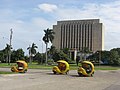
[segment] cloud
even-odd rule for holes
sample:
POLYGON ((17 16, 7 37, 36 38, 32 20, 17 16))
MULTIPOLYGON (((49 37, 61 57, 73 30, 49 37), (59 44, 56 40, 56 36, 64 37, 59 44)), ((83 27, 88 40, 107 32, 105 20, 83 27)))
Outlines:
MULTIPOLYGON (((44 34, 43 30, 45 30, 42 28, 46 28, 42 25, 46 24, 44 25, 48 25, 48 22, 46 21, 43 20, 45 19, 40 19, 36 18, 30 21, 31 22, 26 22, 19 20, 14 20, 10 22, 0 22, 0 29, 1 27, 0 34, 0 40, 2 43, 1 42, 0 47, 1 51, 4 47, 5 49, 6 43, 9 43, 9 39, 10 31, 11 27, 13 29, 13 33, 12 44, 13 49, 23 48, 27 55, 28 52, 26 48, 30 45, 29 44, 31 45, 33 42, 38 45, 39 48, 37 49, 42 50, 40 49, 41 47, 41 43, 40 41, 44 34), (39 22, 40 21, 42 22, 39 22)), ((46 47, 42 47, 44 48, 46 47)), ((42 49, 44 50, 46 49, 42 49)))
POLYGON ((38 7, 39 9, 45 12, 52 12, 56 10, 57 8, 57 6, 53 4, 42 3, 44 4, 39 4, 38 7))
POLYGON ((118 39, 119 37, 120 31, 120 15, 119 17, 120 13, 120 0, 117 0, 117 1, 106 3, 100 3, 102 4, 94 3, 88 3, 82 6, 82 8, 77 7, 79 6, 75 6, 72 8, 67 8, 63 6, 62 7, 58 7, 57 11, 54 14, 55 17, 56 15, 57 20, 71 20, 76 19, 76 20, 80 19, 78 20, 85 19, 93 19, 97 18, 97 19, 99 18, 104 25, 105 27, 105 49, 109 50, 114 47, 120 47, 120 39, 118 39), (118 32, 119 34, 117 34, 118 32))
POLYGON ((56 11, 55 13, 58 18, 65 19, 77 19, 92 18, 100 18, 104 19, 108 20, 106 19, 117 21, 119 21, 120 19, 119 14, 120 16, 120 1, 116 1, 116 2, 101 4, 92 3, 88 3, 82 6, 82 8, 78 7, 79 6, 74 6, 74 8, 70 8, 58 7, 57 13, 56 11))
POLYGON ((41 29, 45 29, 51 27, 51 22, 43 18, 40 17, 36 17, 32 19, 31 22, 32 23, 36 26, 41 29))

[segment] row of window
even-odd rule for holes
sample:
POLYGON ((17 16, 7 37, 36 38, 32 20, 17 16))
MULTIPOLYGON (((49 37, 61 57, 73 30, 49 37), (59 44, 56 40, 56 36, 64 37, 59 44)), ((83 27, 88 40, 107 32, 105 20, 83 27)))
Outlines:
POLYGON ((72 25, 69 24, 65 25, 61 25, 61 48, 60 46, 61 49, 66 48, 73 49, 74 48, 79 50, 83 50, 84 46, 85 47, 89 48, 89 50, 92 50, 92 24, 80 24, 72 25))

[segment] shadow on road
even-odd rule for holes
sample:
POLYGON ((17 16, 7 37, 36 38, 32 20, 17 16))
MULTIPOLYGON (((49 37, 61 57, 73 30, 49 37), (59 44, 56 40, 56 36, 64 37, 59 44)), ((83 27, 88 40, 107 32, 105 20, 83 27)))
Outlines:
POLYGON ((64 74, 59 74, 49 73, 45 73, 48 75, 66 75, 64 74))
POLYGON ((81 77, 78 75, 69 75, 72 77, 81 77))

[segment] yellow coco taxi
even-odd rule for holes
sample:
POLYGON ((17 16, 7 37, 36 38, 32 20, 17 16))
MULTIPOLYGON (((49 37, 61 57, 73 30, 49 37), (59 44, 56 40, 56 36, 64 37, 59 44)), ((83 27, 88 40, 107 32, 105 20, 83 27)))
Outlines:
POLYGON ((19 60, 15 63, 18 63, 16 64, 15 65, 11 67, 11 71, 14 72, 18 72, 23 73, 27 72, 28 68, 28 65, 25 61, 19 60))
POLYGON ((92 63, 89 61, 84 61, 80 64, 83 65, 78 68, 78 72, 79 76, 93 76, 94 72, 94 67, 93 63, 92 63))
POLYGON ((69 66, 68 62, 67 62, 63 60, 59 60, 58 62, 57 60, 58 65, 53 67, 53 73, 56 74, 67 74, 69 71, 69 66))

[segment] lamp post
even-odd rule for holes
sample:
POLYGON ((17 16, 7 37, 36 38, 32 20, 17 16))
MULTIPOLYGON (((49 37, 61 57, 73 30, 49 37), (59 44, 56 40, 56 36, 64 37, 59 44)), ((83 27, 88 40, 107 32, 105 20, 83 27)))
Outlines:
POLYGON ((99 65, 100 67, 101 55, 101 51, 99 51, 99 65))
POLYGON ((101 51, 97 51, 98 57, 98 64, 100 67, 101 55, 101 51))
POLYGON ((10 31, 11 32, 10 35, 10 39, 9 46, 10 44, 9 48, 9 52, 8 61, 8 65, 10 65, 11 57, 11 46, 12 36, 13 32, 11 28, 10 31))
POLYGON ((41 45, 41 56, 42 58, 40 63, 42 64, 43 62, 43 44, 42 40, 39 40, 41 43, 40 47, 41 45))

